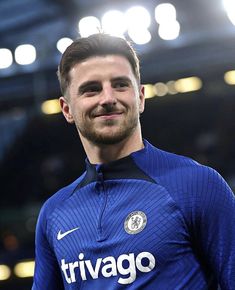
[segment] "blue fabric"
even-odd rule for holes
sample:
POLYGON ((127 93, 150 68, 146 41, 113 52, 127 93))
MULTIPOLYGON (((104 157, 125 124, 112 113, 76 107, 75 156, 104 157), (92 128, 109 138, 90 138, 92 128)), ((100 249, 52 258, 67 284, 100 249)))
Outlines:
POLYGON ((215 170, 199 164, 191 159, 159 150, 145 140, 145 148, 119 160, 103 165, 92 165, 87 161, 87 171, 70 185, 62 189, 50 198, 41 209, 36 229, 36 263, 33 290, 88 289, 96 290, 133 289, 159 290, 174 289, 217 289, 219 283, 222 290, 235 289, 235 199, 231 190, 223 179, 215 170))

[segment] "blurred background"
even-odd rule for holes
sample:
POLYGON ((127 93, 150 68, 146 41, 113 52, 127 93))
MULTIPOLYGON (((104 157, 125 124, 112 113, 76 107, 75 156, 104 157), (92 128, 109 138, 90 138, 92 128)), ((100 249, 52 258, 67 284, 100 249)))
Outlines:
POLYGON ((174 0, 168 1, 76 0, 0 0, 0 171, 1 191, 0 214, 0 289, 9 290, 31 290, 34 262, 34 245, 35 225, 39 210, 43 202, 60 188, 70 183, 83 172, 85 155, 74 127, 66 123, 58 107, 59 87, 56 75, 57 66, 63 51, 74 39, 100 31, 123 36, 130 40, 137 51, 141 61, 142 82, 146 87, 146 109, 141 118, 144 137, 161 149, 188 156, 217 170, 226 180, 233 189, 235 188, 235 16, 235 4, 233 0, 174 0))

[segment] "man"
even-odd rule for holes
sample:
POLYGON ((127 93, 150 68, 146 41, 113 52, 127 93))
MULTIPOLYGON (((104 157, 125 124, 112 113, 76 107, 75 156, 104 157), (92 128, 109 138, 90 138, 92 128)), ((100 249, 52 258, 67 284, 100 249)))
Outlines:
POLYGON ((103 34, 98 34, 75 41, 64 53, 59 67, 58 74, 63 95, 60 99, 62 111, 67 121, 75 124, 87 156, 85 173, 70 185, 60 190, 45 203, 41 210, 38 221, 36 235, 36 264, 33 290, 88 289, 98 290, 131 289, 149 289, 153 290, 178 289, 217 289, 218 283, 222 289, 235 289, 235 200, 232 192, 217 172, 188 158, 165 152, 154 147, 142 138, 139 117, 144 109, 144 87, 140 84, 139 65, 135 52, 125 40, 103 34))

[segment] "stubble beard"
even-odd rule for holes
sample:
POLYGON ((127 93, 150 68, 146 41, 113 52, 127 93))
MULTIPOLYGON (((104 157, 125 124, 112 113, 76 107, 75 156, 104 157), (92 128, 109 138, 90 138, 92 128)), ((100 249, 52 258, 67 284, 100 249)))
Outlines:
POLYGON ((76 126, 79 133, 86 139, 90 142, 97 145, 112 145, 117 144, 123 141, 131 136, 139 124, 139 116, 138 112, 134 113, 132 112, 121 124, 117 124, 118 120, 105 120, 103 126, 105 126, 105 132, 102 132, 102 130, 97 129, 95 125, 91 122, 76 122, 76 126), (107 131, 107 127, 111 129, 107 131))

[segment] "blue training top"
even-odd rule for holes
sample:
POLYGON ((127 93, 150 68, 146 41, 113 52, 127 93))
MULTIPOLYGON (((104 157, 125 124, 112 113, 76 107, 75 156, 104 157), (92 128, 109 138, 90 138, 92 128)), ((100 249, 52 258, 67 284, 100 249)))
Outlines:
POLYGON ((40 212, 36 232, 36 263, 33 290, 69 290, 82 289, 91 290, 144 289, 149 290, 196 289, 217 289, 218 283, 222 290, 235 289, 235 198, 230 188, 217 172, 188 158, 159 150, 144 140, 145 148, 126 157, 106 164, 93 165, 86 161, 86 172, 70 185, 60 190, 45 203, 40 212))

